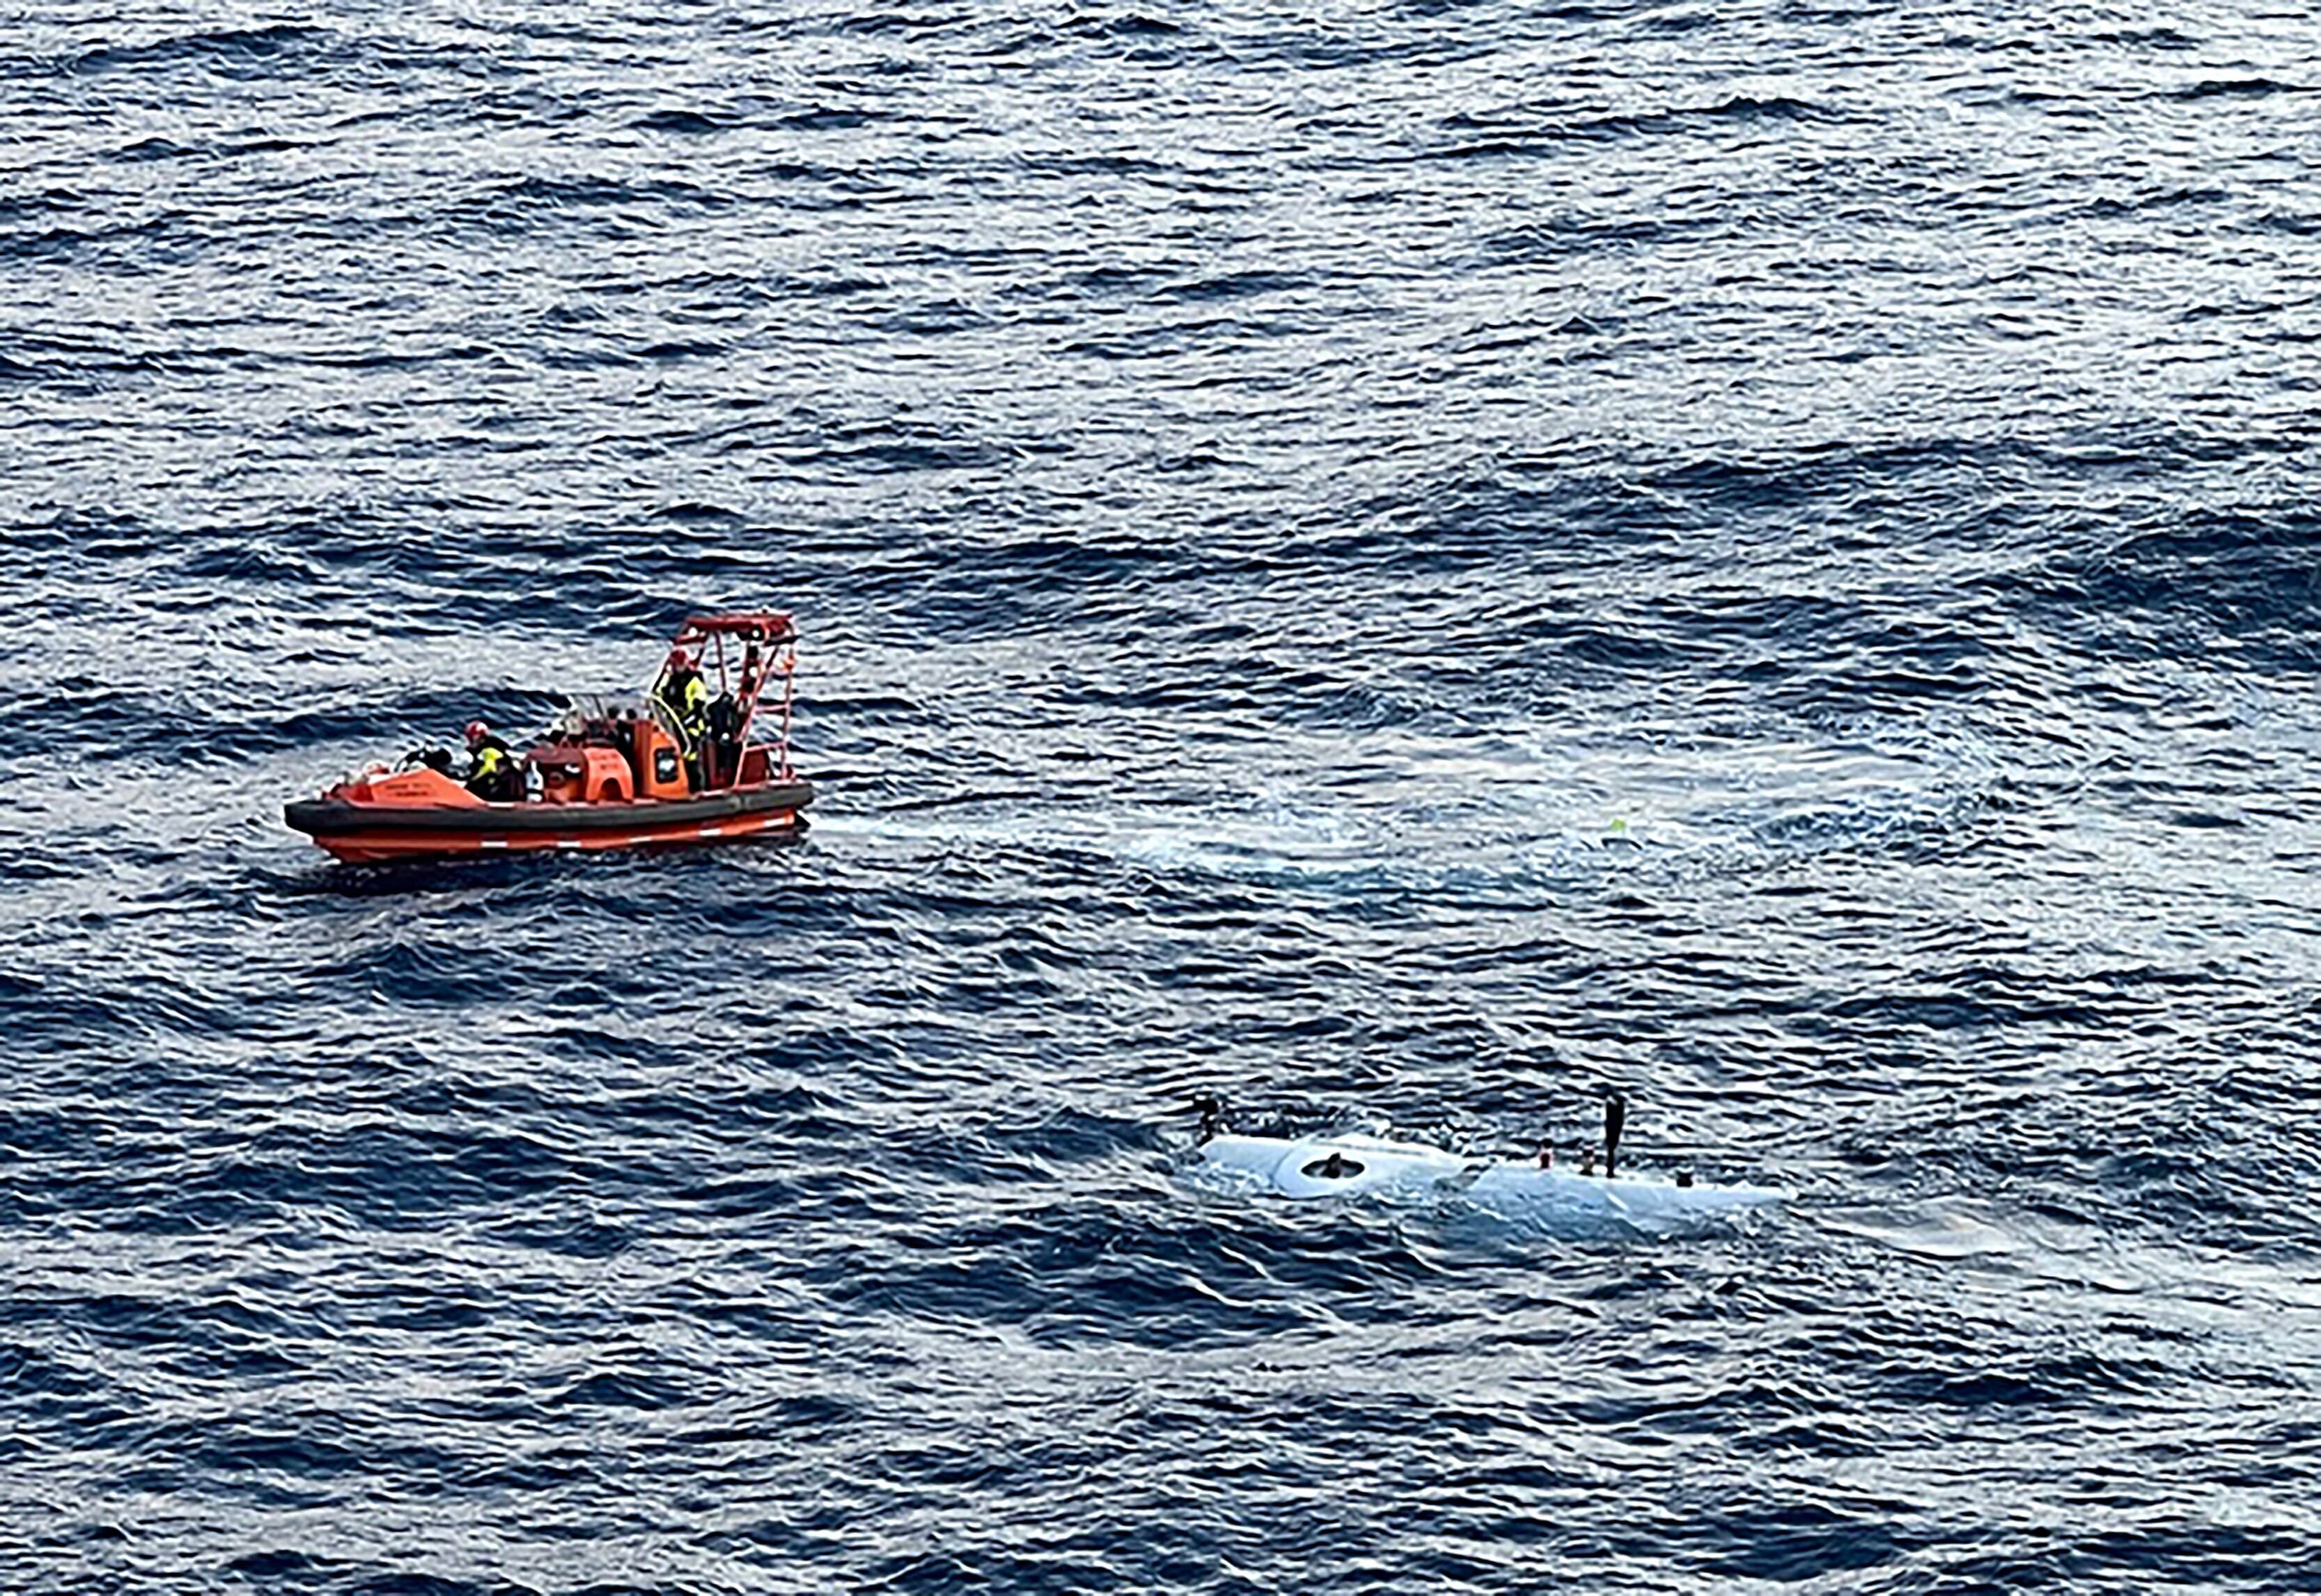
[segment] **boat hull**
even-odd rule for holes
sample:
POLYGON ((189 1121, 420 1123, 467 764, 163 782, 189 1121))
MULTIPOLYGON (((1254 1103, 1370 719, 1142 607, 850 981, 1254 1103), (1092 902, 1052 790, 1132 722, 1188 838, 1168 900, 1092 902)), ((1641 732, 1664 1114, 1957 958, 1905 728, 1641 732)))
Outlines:
POLYGON ((802 831, 814 790, 806 781, 768 783, 672 799, 615 802, 414 804, 370 803, 333 795, 286 805, 285 820, 343 863, 369 863, 521 853, 585 852, 713 844, 802 831))
POLYGON ((1293 1139, 1219 1134, 1199 1145, 1201 1163, 1231 1172, 1257 1190, 1302 1200, 1358 1194, 1421 1196, 1453 1190, 1483 1207, 1543 1208, 1597 1214, 1645 1226, 1700 1218, 1785 1202, 1792 1196, 1786 1190, 1744 1185, 1682 1185, 1659 1177, 1606 1177, 1516 1162, 1470 1159, 1425 1145, 1396 1142, 1356 1132, 1293 1139))

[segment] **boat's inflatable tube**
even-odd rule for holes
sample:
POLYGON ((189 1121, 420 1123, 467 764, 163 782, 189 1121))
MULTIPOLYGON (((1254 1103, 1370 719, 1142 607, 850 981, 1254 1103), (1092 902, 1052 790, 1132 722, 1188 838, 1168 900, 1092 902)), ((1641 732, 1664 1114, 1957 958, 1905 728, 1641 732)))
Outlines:
POLYGON ((593 800, 583 802, 483 802, 439 772, 425 769, 345 783, 319 798, 286 805, 285 820, 342 862, 360 863, 502 852, 596 850, 730 840, 758 834, 803 829, 802 811, 814 798, 813 788, 804 780, 770 781, 666 799, 593 800))
POLYGON ((1493 1208, 1555 1208, 1645 1224, 1719 1215, 1784 1201, 1792 1194, 1782 1189, 1746 1185, 1682 1184, 1653 1177, 1601 1177, 1529 1163, 1468 1159, 1438 1148, 1357 1134, 1287 1139, 1220 1134, 1199 1145, 1201 1162, 1274 1194, 1302 1200, 1381 1191, 1419 1194, 1440 1189, 1461 1192, 1479 1206, 1493 1208))

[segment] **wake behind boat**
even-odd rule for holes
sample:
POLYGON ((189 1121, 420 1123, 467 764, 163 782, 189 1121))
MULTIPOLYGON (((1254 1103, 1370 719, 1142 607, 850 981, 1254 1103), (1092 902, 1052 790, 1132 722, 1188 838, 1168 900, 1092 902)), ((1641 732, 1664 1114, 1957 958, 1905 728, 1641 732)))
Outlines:
POLYGON ((691 844, 800 830, 814 789, 792 771, 789 747, 796 632, 785 614, 696 615, 679 628, 654 688, 642 702, 600 698, 577 698, 541 743, 518 755, 478 721, 468 728, 469 767, 461 779, 442 749, 414 752, 395 771, 378 765, 285 808, 285 820, 341 862, 363 862, 525 851, 591 851, 662 844, 691 844), (771 737, 758 741, 760 701, 778 679, 780 692, 770 707, 771 737))

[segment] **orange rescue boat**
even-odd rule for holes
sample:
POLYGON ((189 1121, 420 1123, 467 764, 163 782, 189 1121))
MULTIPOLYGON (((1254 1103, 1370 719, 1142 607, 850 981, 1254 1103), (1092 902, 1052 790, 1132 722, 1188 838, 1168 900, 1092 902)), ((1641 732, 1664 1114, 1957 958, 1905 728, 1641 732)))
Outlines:
POLYGON ((515 762, 510 782, 516 795, 497 801, 480 796, 447 773, 448 757, 409 756, 398 771, 378 765, 285 808, 286 822, 343 862, 366 862, 535 851, 580 851, 709 843, 802 830, 814 789, 791 769, 789 752, 796 634, 788 616, 768 613, 696 616, 678 630, 656 689, 642 705, 601 698, 575 700, 544 739, 515 762), (696 672, 702 684, 700 713, 688 720, 665 692, 679 670, 696 672), (778 679, 770 740, 755 740, 760 700, 778 679))

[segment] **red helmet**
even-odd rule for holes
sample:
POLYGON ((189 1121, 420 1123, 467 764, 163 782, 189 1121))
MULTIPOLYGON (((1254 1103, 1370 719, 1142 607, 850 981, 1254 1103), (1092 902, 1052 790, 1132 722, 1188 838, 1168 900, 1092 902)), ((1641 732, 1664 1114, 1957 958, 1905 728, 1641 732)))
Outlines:
POLYGON ((479 720, 468 723, 464 734, 466 742, 471 748, 478 744, 489 735, 489 729, 487 724, 479 720))
POLYGON ((672 649, 666 661, 664 669, 671 670, 689 666, 690 661, 681 647, 672 649))

